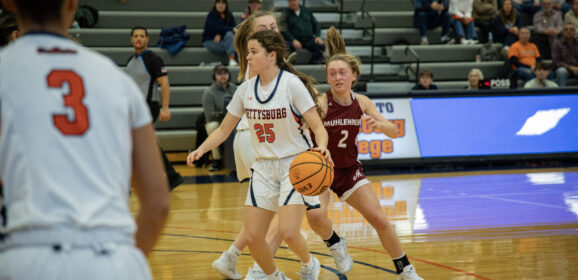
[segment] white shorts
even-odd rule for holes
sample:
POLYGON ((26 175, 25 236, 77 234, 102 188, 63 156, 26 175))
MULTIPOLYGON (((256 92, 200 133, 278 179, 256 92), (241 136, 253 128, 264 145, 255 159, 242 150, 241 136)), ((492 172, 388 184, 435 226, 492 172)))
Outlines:
POLYGON ((63 248, 57 250, 52 246, 22 246, 0 251, 0 279, 32 279, 55 280, 74 280, 78 279, 89 280, 95 280, 108 279, 113 280, 136 279, 150 280, 152 276, 146 259, 140 250, 131 244, 117 244, 114 248, 109 248, 106 252, 93 247, 63 248))
POLYGON ((276 212, 279 207, 287 205, 304 205, 309 209, 320 208, 320 202, 318 196, 305 196, 296 191, 293 187, 288 176, 289 172, 289 168, 292 161, 297 155, 281 159, 260 159, 255 162, 253 166, 253 173, 251 178, 250 187, 246 199, 245 205, 257 207, 276 212))
POLYGON ((239 182, 240 182, 251 177, 251 167, 256 160, 256 155, 252 147, 251 139, 250 134, 250 130, 246 129, 242 130, 237 130, 233 143, 237 178, 239 182))

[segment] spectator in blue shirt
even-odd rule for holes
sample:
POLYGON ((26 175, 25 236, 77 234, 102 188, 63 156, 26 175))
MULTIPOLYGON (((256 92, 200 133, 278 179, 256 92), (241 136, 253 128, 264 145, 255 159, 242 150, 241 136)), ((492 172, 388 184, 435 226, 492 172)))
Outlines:
POLYGON ((216 0, 214 6, 207 16, 205 23, 203 34, 203 46, 213 53, 227 55, 229 56, 229 66, 236 66, 237 64, 234 57, 235 52, 233 42, 233 30, 236 25, 233 14, 229 10, 227 0, 216 0))

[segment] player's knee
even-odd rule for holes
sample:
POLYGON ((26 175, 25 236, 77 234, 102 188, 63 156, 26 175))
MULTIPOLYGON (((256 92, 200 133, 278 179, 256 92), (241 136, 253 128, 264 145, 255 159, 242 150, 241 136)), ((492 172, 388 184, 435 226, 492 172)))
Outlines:
POLYGON ((316 228, 324 225, 325 224, 327 219, 328 219, 326 214, 322 211, 318 209, 313 209, 315 210, 311 210, 307 211, 306 217, 309 224, 312 228, 316 228))
POLYGON ((296 243, 299 239, 303 238, 299 229, 292 229, 288 230, 281 230, 281 236, 284 241, 288 244, 292 244, 296 243))

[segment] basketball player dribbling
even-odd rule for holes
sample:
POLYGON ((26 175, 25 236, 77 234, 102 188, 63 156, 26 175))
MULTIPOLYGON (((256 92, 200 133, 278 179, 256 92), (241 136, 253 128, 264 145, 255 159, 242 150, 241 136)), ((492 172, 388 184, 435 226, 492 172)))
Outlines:
POLYGON ((50 280, 75 279, 152 279, 145 256, 151 252, 167 219, 169 209, 168 189, 156 144, 149 111, 137 87, 132 80, 109 59, 77 44, 66 37, 78 6, 77 0, 1 0, 5 8, 15 14, 23 36, 0 51, 0 179, 4 185, 3 193, 6 218, 0 228, 0 279, 46 279, 50 280), (132 172, 135 183, 134 190, 140 201, 140 208, 135 222, 130 212, 128 196, 132 172))
POLYGON ((285 275, 277 269, 270 249, 265 240, 267 230, 276 211, 280 216, 279 230, 282 238, 302 262, 301 279, 317 279, 320 272, 320 262, 310 254, 306 241, 300 232, 302 219, 306 211, 302 195, 295 192, 288 178, 289 165, 295 156, 312 147, 307 130, 303 128, 302 119, 304 119, 315 135, 320 140, 315 150, 322 153, 331 163, 331 158, 325 147, 328 140, 316 108, 314 98, 311 94, 312 90, 311 78, 295 70, 283 60, 287 51, 285 42, 278 32, 267 30, 254 33, 248 39, 248 64, 258 75, 240 85, 227 108, 228 112, 220 126, 194 151, 186 158, 189 167, 204 154, 223 142, 230 134, 242 115, 246 115, 251 129, 251 142, 259 160, 253 166, 250 190, 245 201, 244 228, 249 240, 248 245, 252 255, 269 279, 288 279, 285 275))
MULTIPOLYGON (((324 241, 332 254, 338 270, 344 274, 350 271, 354 262, 347 252, 347 247, 345 239, 340 237, 332 228, 332 222, 328 219, 326 209, 328 200, 319 202, 319 197, 305 197, 308 207, 306 213, 309 225, 324 241)), ((240 70, 239 79, 249 80, 258 74, 247 66, 247 58, 248 52, 247 45, 248 37, 256 31, 267 30, 279 31, 275 14, 269 11, 257 11, 240 24, 235 34, 235 48, 238 53, 240 70)), ((251 176, 251 166, 256 160, 255 152, 247 146, 251 145, 249 125, 246 116, 243 116, 237 126, 234 142, 235 160, 238 179, 242 181, 251 176)), ((243 250, 247 246, 248 238, 243 228, 230 246, 212 265, 219 273, 228 279, 241 279, 241 274, 237 272, 236 267, 237 261, 243 250)), ((277 214, 271 223, 266 239, 274 256, 282 240, 277 225, 277 214)), ((249 270, 245 278, 247 280, 255 280, 267 278, 256 262, 249 270)))
MULTIPOLYGON (((395 230, 382 211, 377 197, 371 188, 370 183, 365 177, 361 163, 357 160, 358 156, 356 137, 360 130, 361 121, 365 121, 377 131, 381 131, 387 136, 395 139, 398 135, 398 128, 381 115, 371 100, 366 96, 352 92, 352 86, 358 80, 360 73, 360 60, 356 57, 346 53, 344 41, 335 28, 331 27, 327 33, 327 47, 330 56, 327 60, 326 67, 327 80, 331 87, 325 94, 319 97, 318 103, 324 117, 323 122, 329 136, 328 148, 335 159, 334 172, 334 180, 331 188, 338 196, 340 200, 346 202, 360 212, 376 231, 384 248, 393 259, 399 280, 423 280, 415 271, 404 252, 395 230)), ((326 192, 319 196, 329 197, 330 193, 326 192)))

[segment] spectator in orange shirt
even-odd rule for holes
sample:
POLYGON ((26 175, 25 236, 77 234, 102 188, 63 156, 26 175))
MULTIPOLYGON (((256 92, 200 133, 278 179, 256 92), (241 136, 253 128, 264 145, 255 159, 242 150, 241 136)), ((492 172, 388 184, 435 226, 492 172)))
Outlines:
POLYGON ((513 70, 515 70, 517 77, 528 81, 534 78, 533 71, 537 61, 541 61, 542 59, 539 51, 538 50, 537 46, 529 41, 531 35, 530 30, 526 27, 522 27, 519 32, 519 39, 515 43, 511 45, 508 51, 508 58, 511 66, 513 70))

